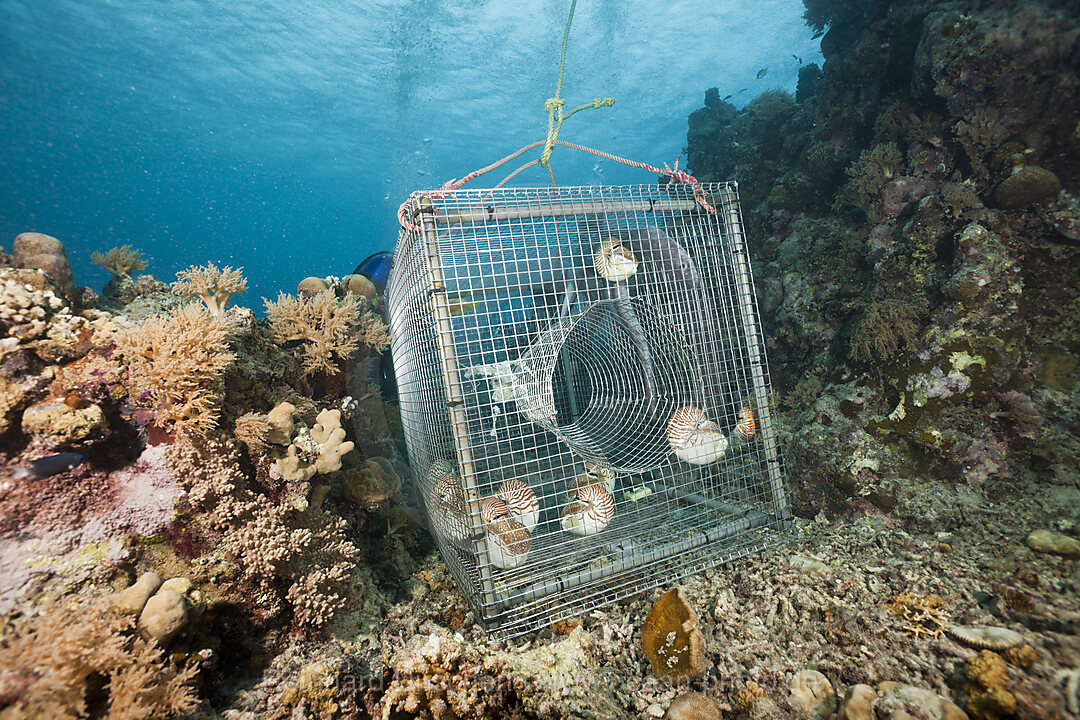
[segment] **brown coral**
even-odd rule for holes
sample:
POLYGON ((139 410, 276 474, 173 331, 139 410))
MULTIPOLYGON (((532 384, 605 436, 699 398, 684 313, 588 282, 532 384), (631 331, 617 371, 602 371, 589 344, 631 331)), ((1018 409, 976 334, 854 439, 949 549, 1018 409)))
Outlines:
POLYGON ((221 533, 220 550, 241 569, 246 580, 269 592, 271 597, 284 590, 284 596, 292 603, 297 620, 303 624, 317 627, 329 620, 346 602, 348 584, 358 550, 345 536, 346 522, 313 507, 301 512, 286 501, 276 502, 251 488, 240 467, 240 453, 236 441, 193 438, 182 440, 168 449, 168 456, 171 469, 188 487, 190 503, 207 511, 206 518, 209 528, 221 533))
POLYGON ((917 314, 910 304, 896 300, 886 300, 873 303, 869 308, 853 334, 850 343, 852 354, 856 361, 869 362, 876 358, 887 359, 894 355, 902 345, 911 345, 917 336, 919 327, 917 314))
POLYGON ((133 399, 154 408, 156 424, 179 434, 204 434, 215 426, 218 418, 223 376, 235 356, 228 348, 228 330, 225 324, 196 305, 187 305, 172 316, 154 316, 118 337, 118 346, 128 364, 127 387, 133 399))
POLYGON ((903 621, 904 630, 914 637, 925 637, 938 638, 943 634, 948 626, 948 616, 944 608, 944 601, 940 598, 933 596, 916 596, 908 593, 904 593, 891 598, 888 609, 891 614, 903 621))
POLYGON ((71 265, 62 242, 51 236, 34 232, 26 232, 18 235, 14 241, 12 259, 16 268, 34 268, 42 271, 58 284, 64 293, 70 294, 73 288, 73 277, 71 265))
POLYGON ((642 628, 642 647, 654 673, 660 677, 674 679, 699 677, 705 670, 704 638, 699 628, 696 614, 680 588, 673 588, 658 599, 646 618, 642 628))
POLYGON ((144 270, 147 266, 147 262, 140 251, 135 249, 129 244, 113 248, 104 254, 98 251, 92 252, 91 262, 106 269, 115 277, 128 277, 131 272, 144 270))
POLYGON ((246 291, 247 285, 242 273, 242 269, 233 269, 228 266, 219 269, 211 262, 204 266, 193 266, 177 273, 178 280, 172 284, 172 291, 182 297, 199 297, 213 316, 220 319, 224 316, 225 307, 231 295, 246 291))
POLYGON ((751 706, 754 700, 765 696, 764 691, 759 684, 751 680, 746 680, 744 688, 740 689, 736 695, 736 703, 742 712, 749 712, 751 706))
POLYGON ((886 183, 901 172, 903 168, 903 157, 895 143, 889 141, 862 152, 857 160, 848 168, 849 182, 843 189, 837 204, 847 203, 867 210, 879 199, 886 183))
POLYGON ((394 497, 401 490, 401 481, 389 460, 380 457, 366 459, 360 466, 343 471, 341 477, 341 494, 346 500, 359 505, 369 512, 376 510, 384 503, 394 497))
POLYGON ((265 415, 257 413, 246 413, 235 420, 234 436, 247 448, 250 455, 254 457, 265 452, 268 447, 267 435, 270 431, 270 426, 265 415))
POLYGON ((178 669, 156 643, 146 641, 133 632, 134 619, 113 606, 109 597, 67 603, 48 601, 42 604, 40 615, 22 624, 0 641, 0 695, 7 706, 5 716, 65 719, 86 717, 91 693, 102 694, 104 705, 94 715, 129 719, 158 718, 190 712, 199 704, 192 683, 198 671, 197 665, 178 669), (102 686, 101 678, 109 680, 102 686))
POLYGON ((989 650, 981 650, 978 656, 971 658, 968 662, 966 670, 967 683, 964 688, 967 695, 966 707, 976 720, 996 720, 1000 718, 1012 716, 1016 707, 1016 697, 1007 690, 1008 676, 1007 666, 1000 656, 989 650))
POLYGON ((333 359, 346 360, 362 346, 382 350, 390 342, 385 324, 373 313, 360 314, 360 298, 350 293, 340 299, 329 289, 309 296, 295 297, 280 292, 277 302, 264 301, 275 339, 282 343, 303 342, 302 363, 304 372, 309 375, 321 372, 331 375, 339 373, 333 359))

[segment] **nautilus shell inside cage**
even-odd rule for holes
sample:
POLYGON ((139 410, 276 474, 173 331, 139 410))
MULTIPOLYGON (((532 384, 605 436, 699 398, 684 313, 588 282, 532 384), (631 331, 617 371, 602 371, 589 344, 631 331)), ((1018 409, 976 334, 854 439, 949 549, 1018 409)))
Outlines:
POLYGON ((774 426, 767 367, 735 186, 731 184, 511 189, 416 193, 411 197, 387 289, 393 356, 408 455, 431 530, 450 569, 479 620, 496 636, 515 636, 763 548, 782 538, 790 517, 774 426))

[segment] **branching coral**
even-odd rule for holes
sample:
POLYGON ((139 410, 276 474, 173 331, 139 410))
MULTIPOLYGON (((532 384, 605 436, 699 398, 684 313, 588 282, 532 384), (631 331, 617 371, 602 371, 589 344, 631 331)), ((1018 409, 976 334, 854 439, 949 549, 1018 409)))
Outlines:
POLYGON ((220 547, 224 554, 234 560, 246 579, 273 593, 282 592, 292 604, 297 621, 305 625, 319 627, 345 605, 351 572, 358 550, 345 536, 346 523, 316 508, 301 511, 286 501, 275 502, 255 489, 239 469, 241 458, 237 442, 228 440, 189 439, 177 443, 168 450, 169 465, 187 487, 191 504, 207 512, 208 528, 221 535, 220 547))
POLYGON ((250 455, 255 456, 265 452, 268 447, 267 440, 267 435, 270 431, 270 426, 265 415, 257 413, 248 413, 236 419, 234 433, 235 437, 247 447, 250 455))
POLYGON ((104 254, 95 250, 91 257, 91 262, 106 269, 115 277, 127 277, 131 272, 144 270, 147 266, 147 262, 140 251, 134 249, 128 244, 118 247, 114 247, 104 254))
POLYGON ((317 474, 326 474, 341 469, 341 457, 353 449, 355 443, 345 440, 346 431, 340 425, 340 410, 323 410, 318 416, 315 425, 309 430, 304 429, 297 433, 288 446, 285 457, 278 460, 277 465, 283 477, 290 482, 306 482, 317 474))
POLYGON ((871 362, 875 356, 886 360, 894 355, 901 345, 910 344, 916 339, 919 327, 915 310, 907 303, 897 300, 885 300, 871 305, 856 329, 851 339, 851 350, 855 359, 860 362, 871 362))
POLYGON ((131 719, 158 718, 191 712, 198 703, 193 683, 199 667, 177 668, 157 644, 143 639, 133 632, 134 619, 114 608, 107 598, 100 597, 73 603, 47 602, 41 606, 42 614, 18 627, 0 641, 0 695, 12 717, 82 718, 87 716, 90 702, 103 703, 94 716, 131 719))
POLYGON ((338 371, 333 359, 347 360, 361 345, 381 350, 390 342, 385 325, 374 313, 360 313, 360 299, 350 293, 339 299, 331 289, 314 294, 298 297, 280 293, 277 302, 264 301, 276 341, 284 343, 302 341, 304 345, 302 359, 304 372, 310 375, 321 371, 334 376, 338 371))
POLYGON ((228 328, 220 318, 213 317, 196 305, 187 305, 172 316, 154 316, 119 336, 117 343, 128 365, 127 387, 134 400, 153 406, 156 416, 156 424, 179 434, 193 433, 204 434, 214 427, 218 419, 222 377, 235 356, 228 349, 228 328))
POLYGON ((187 298, 198 297, 203 301, 211 314, 218 319, 223 317, 226 305, 231 295, 247 291, 247 284, 242 275, 242 269, 233 269, 228 266, 219 269, 211 262, 204 266, 193 266, 177 273, 178 280, 172 284, 172 291, 179 296, 187 298))
POLYGON ((849 181, 842 191, 837 203, 842 202, 868 210, 879 197, 886 183, 901 172, 903 168, 903 158, 896 143, 888 142, 862 152, 859 157, 847 170, 849 181))
POLYGON ((943 634, 948 626, 948 616, 944 608, 944 601, 940 598, 933 596, 917 596, 907 593, 903 593, 892 598, 888 607, 889 612, 904 623, 903 627, 906 632, 914 637, 923 637, 938 638, 943 634))

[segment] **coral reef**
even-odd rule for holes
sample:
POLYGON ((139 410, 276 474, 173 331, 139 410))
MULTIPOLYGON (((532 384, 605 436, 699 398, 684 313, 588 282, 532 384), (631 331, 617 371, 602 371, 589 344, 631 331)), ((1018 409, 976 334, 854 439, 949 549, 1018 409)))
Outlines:
POLYGON ((42 271, 46 276, 57 284, 65 295, 70 294, 74 288, 72 268, 62 242, 51 236, 34 232, 26 232, 18 235, 14 240, 12 256, 13 265, 17 268, 28 268, 42 271))
POLYGON ((130 245, 125 245, 118 247, 114 247, 104 254, 98 251, 94 252, 91 257, 91 262, 106 269, 115 277, 126 277, 131 273, 146 269, 147 263, 141 252, 135 249, 130 245))
POLYGON ((172 284, 172 291, 177 295, 184 298, 192 298, 197 297, 202 300, 210 314, 217 319, 223 318, 228 301, 232 295, 245 292, 248 286, 242 274, 242 269, 233 269, 228 266, 219 269, 213 262, 204 266, 193 266, 177 273, 178 280, 172 284))
POLYGON ((107 598, 93 597, 74 602, 44 602, 37 617, 26 619, 0 641, 0 697, 7 716, 65 719, 87 717, 90 709, 100 716, 123 718, 157 718, 190 712, 198 703, 193 682, 199 670, 198 664, 179 666, 154 642, 144 640, 132 631, 133 619, 112 607, 107 598))
POLYGON ((229 349, 230 329, 222 320, 194 304, 183 307, 171 316, 153 316, 118 336, 117 347, 127 362, 128 372, 125 384, 134 400, 153 408, 155 424, 177 434, 206 434, 215 427, 218 419, 224 373, 236 357, 229 349))
POLYGON ((284 343, 303 343, 302 359, 304 371, 308 374, 323 373, 334 375, 340 371, 334 360, 348 360, 359 348, 364 347, 381 351, 389 342, 385 325, 373 312, 361 313, 360 300, 349 292, 340 299, 331 288, 310 295, 292 296, 280 293, 277 302, 265 301, 266 312, 274 331, 275 340, 284 343))
POLYGON ((42 260, 0 258, 0 459, 14 469, 65 451, 83 458, 52 475, 0 479, 0 716, 20 717, 521 718, 705 717, 792 718, 1069 718, 1080 705, 1076 566, 1080 459, 1080 250, 1077 17, 1065 3, 807 0, 806 19, 821 32, 825 64, 801 67, 797 94, 769 90, 737 110, 713 87, 688 122, 689 165, 699 180, 738 180, 779 408, 776 418, 796 512, 789 542, 684 578, 667 594, 643 582, 639 594, 576 617, 551 607, 552 627, 509 642, 486 636, 422 527, 394 407, 382 394, 378 353, 388 342, 374 286, 361 276, 315 278, 266 306, 267 319, 227 302, 246 285, 239 270, 193 265, 171 286, 135 272, 142 260, 128 245, 94 259, 114 275, 100 296, 71 287, 55 244, 42 240, 42 260))
POLYGON ((1074 121, 1080 103, 1074 90, 1080 82, 1072 56, 1080 27, 1059 2, 1037 2, 1014 8, 924 1, 909 4, 808 2, 807 20, 828 31, 821 43, 826 60, 813 89, 780 108, 771 93, 740 111, 713 101, 690 116, 687 136, 691 170, 699 180, 739 180, 766 333, 772 377, 787 405, 781 433, 799 510, 812 514, 822 507, 835 514, 866 510, 867 504, 904 522, 922 522, 935 491, 952 494, 957 481, 974 486, 987 498, 1027 491, 1026 484, 1075 482, 1066 466, 1080 466, 1080 448, 1071 429, 1080 406, 1074 393, 1077 336, 1071 329, 1080 278, 1080 255, 1067 240, 1080 156, 1074 121), (778 124, 758 127, 762 106, 774 107, 778 124))

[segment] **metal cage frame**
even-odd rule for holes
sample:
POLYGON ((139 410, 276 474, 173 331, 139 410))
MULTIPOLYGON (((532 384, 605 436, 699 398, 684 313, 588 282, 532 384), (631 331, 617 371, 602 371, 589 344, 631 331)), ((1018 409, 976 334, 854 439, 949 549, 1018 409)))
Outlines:
POLYGON ((786 537, 791 520, 771 400, 766 356, 735 182, 724 183, 505 189, 414 192, 405 214, 415 226, 401 231, 386 292, 401 414, 409 456, 430 527, 448 567, 477 619, 496 637, 513 637, 757 551, 786 537), (573 515, 587 483, 609 486, 615 514, 599 526, 573 515), (695 438, 716 438, 719 459, 677 452, 676 424, 686 408, 702 411, 691 431, 695 438), (502 483, 517 479, 534 492, 536 514, 518 515, 502 483), (502 535, 497 523, 516 528, 502 535))

